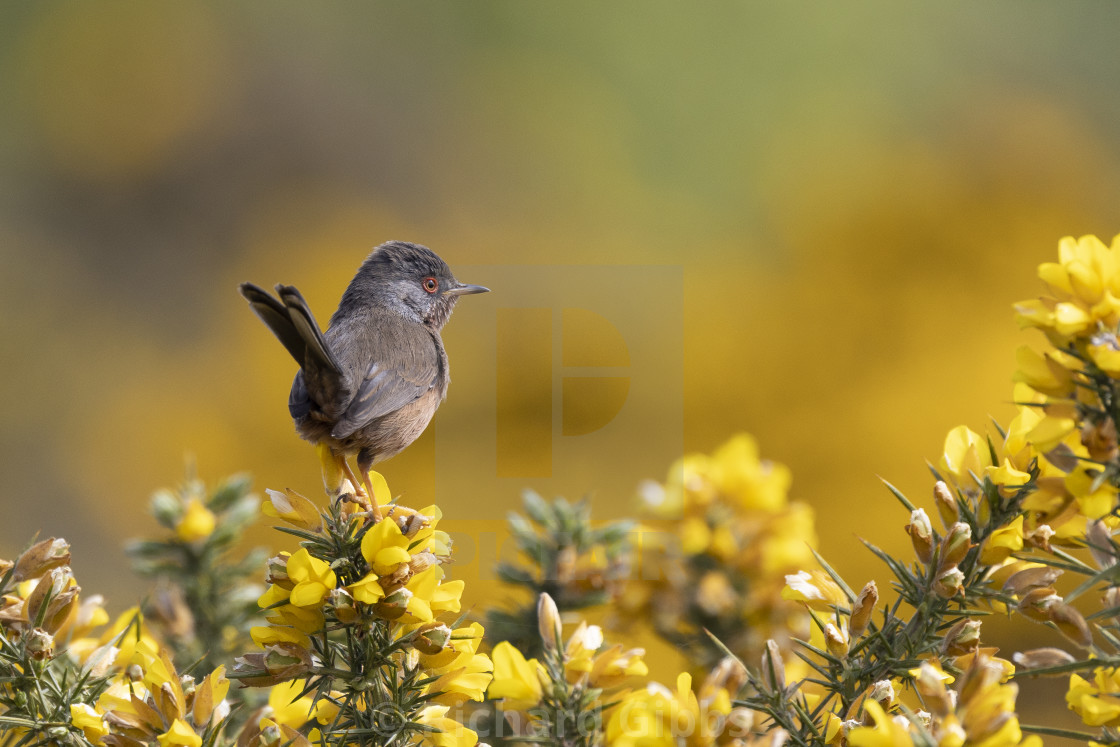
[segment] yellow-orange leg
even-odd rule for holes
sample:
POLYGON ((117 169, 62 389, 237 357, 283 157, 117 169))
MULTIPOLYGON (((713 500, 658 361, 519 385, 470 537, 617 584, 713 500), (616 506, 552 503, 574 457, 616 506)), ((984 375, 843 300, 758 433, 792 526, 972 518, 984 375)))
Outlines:
POLYGON ((380 508, 377 502, 376 496, 371 484, 368 472, 362 472, 362 483, 364 486, 367 497, 367 504, 363 507, 371 513, 375 523, 380 522, 383 518, 380 508))

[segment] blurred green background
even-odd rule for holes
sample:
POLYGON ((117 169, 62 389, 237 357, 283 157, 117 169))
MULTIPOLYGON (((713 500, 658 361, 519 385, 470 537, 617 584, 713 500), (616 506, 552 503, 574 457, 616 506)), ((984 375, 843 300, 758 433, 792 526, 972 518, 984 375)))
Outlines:
POLYGON ((765 454, 793 468, 794 496, 815 506, 823 550, 855 584, 886 576, 854 539, 858 534, 905 553, 904 515, 876 479, 879 474, 923 502, 930 485, 924 460, 936 461, 949 428, 1009 419, 1014 348, 1031 337, 1016 330, 1009 304, 1038 293, 1034 266, 1055 256, 1059 236, 1120 231, 1120 57, 1115 42, 1120 6, 1098 3, 798 4, 511 2, 457 3, 6 3, 0 13, 0 331, 4 404, 0 418, 0 557, 15 555, 35 532, 70 539, 81 584, 121 608, 141 592, 120 549, 124 539, 155 528, 145 509, 150 491, 180 479, 188 452, 208 480, 246 469, 264 486, 318 491, 317 465, 310 447, 294 437, 284 403, 295 366, 235 292, 238 281, 297 283, 324 324, 361 259, 378 242, 400 238, 430 245, 468 282, 491 283, 494 293, 462 301, 445 332, 455 380, 433 431, 382 469, 394 491, 418 507, 438 498, 451 519, 497 520, 517 504, 520 487, 592 496, 605 516, 628 513, 639 480, 662 477, 676 450, 710 450, 739 429, 755 433, 765 454), (565 413, 560 366, 607 381, 612 365, 631 383, 586 394, 591 410, 625 407, 631 431, 600 429, 605 440, 571 435, 597 427, 594 414, 565 413), (551 464, 494 461, 504 432, 507 442, 553 446, 551 464), (543 306, 543 343, 516 324, 543 306), (606 306, 563 300, 590 283, 606 306), (594 310, 584 335, 566 308, 594 310), (607 341, 574 353, 564 338, 607 341))

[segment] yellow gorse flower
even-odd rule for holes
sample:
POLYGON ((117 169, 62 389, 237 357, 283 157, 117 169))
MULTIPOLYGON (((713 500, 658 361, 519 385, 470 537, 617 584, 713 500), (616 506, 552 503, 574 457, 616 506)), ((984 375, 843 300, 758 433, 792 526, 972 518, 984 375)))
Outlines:
POLYGON ((198 499, 192 498, 187 503, 183 514, 176 526, 175 531, 178 538, 185 542, 193 542, 204 539, 214 531, 216 524, 216 518, 213 512, 203 505, 198 499))
POLYGON ((312 557, 304 547, 290 556, 287 565, 288 576, 295 584, 290 593, 289 602, 298 607, 317 607, 336 585, 336 575, 325 561, 312 557))
POLYGON ((523 654, 508 642, 503 641, 496 645, 491 654, 493 665, 493 679, 487 692, 491 699, 502 699, 504 708, 508 710, 528 710, 539 703, 543 695, 542 680, 547 678, 543 668, 535 658, 526 660, 523 654))
POLYGON ((1077 674, 1071 674, 1066 699, 1069 708, 1078 714, 1087 726, 1120 726, 1120 669, 1113 667, 1097 667, 1093 672, 1093 678, 1089 681, 1077 674))

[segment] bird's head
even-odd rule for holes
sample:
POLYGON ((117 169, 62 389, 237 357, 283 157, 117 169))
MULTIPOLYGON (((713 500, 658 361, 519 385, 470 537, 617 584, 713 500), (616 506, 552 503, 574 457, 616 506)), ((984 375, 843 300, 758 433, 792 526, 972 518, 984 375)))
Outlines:
POLYGON ((367 305, 390 309, 408 318, 422 323, 438 331, 446 323, 459 296, 487 292, 487 287, 463 284, 457 281, 444 261, 427 247, 400 241, 390 241, 376 248, 365 261, 344 295, 339 310, 367 305))

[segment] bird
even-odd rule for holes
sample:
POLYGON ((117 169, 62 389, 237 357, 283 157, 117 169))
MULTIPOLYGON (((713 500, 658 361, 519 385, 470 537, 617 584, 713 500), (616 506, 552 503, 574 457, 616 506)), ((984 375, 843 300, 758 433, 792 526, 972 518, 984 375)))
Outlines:
POLYGON ((365 492, 363 506, 381 518, 368 473, 374 464, 399 454, 424 432, 446 395, 450 380, 448 359, 440 334, 460 296, 489 292, 489 288, 458 282, 445 262, 427 246, 402 241, 389 241, 375 248, 362 263, 323 333, 303 296, 294 286, 276 284, 276 296, 248 281, 239 286, 240 293, 300 366, 290 389, 288 409, 300 438, 327 449, 337 468, 350 479, 358 499, 363 497, 347 460, 354 456, 365 492))

